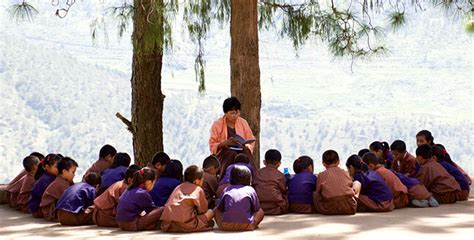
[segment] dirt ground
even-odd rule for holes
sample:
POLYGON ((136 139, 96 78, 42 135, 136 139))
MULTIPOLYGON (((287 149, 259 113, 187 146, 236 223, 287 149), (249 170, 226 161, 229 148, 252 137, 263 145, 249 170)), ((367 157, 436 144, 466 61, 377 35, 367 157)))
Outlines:
POLYGON ((249 232, 224 232, 217 230, 201 233, 179 234, 170 234, 159 231, 125 232, 115 228, 103 228, 95 226, 65 227, 57 223, 52 223, 42 219, 35 219, 26 214, 22 214, 11 209, 6 205, 0 205, 0 239, 40 239, 44 238, 87 239, 91 238, 100 239, 150 239, 154 238, 167 239, 282 239, 394 239, 402 240, 411 239, 440 239, 447 240, 474 239, 474 195, 472 191, 469 200, 448 205, 442 205, 437 208, 418 209, 414 208, 406 208, 387 213, 358 213, 352 216, 324 216, 319 214, 309 215, 288 214, 281 216, 266 216, 257 231, 249 232))

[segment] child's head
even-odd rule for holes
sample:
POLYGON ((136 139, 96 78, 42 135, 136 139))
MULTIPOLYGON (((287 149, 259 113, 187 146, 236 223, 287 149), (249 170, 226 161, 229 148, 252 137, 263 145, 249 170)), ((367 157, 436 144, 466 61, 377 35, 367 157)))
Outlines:
POLYGON ((23 166, 25 170, 25 171, 33 175, 35 175, 37 171, 40 160, 35 156, 31 156, 31 155, 24 158, 22 164, 23 162, 23 166))
POLYGON ((234 166, 231 171, 230 182, 231 185, 250 185, 252 180, 251 172, 249 168, 245 166, 241 166, 237 165, 238 166, 234 166))
POLYGON ((369 147, 370 151, 371 152, 375 154, 379 160, 381 164, 384 164, 385 156, 386 152, 390 150, 389 149, 388 143, 384 142, 374 141, 376 142, 371 143, 369 147))
POLYGON ((70 182, 73 182, 73 179, 75 175, 76 170, 78 166, 77 162, 73 159, 69 157, 65 157, 59 161, 57 166, 59 175, 66 180, 70 182))
POLYGON ((422 130, 416 134, 416 143, 418 147, 419 147, 424 144, 433 145, 434 143, 434 139, 430 131, 426 130, 422 130))
POLYGON ((192 165, 187 168, 186 169, 184 173, 184 181, 195 184, 199 186, 202 186, 203 182, 203 173, 204 173, 202 169, 195 165, 192 165))
POLYGON ((38 158, 40 161, 44 159, 46 157, 44 155, 38 152, 34 152, 30 153, 30 156, 34 156, 38 158))
POLYGON ((367 165, 369 169, 374 170, 376 166, 380 164, 378 157, 373 153, 371 152, 364 154, 362 158, 363 162, 367 165))
POLYGON ((241 163, 250 164, 250 159, 246 154, 242 153, 238 154, 237 154, 234 159, 234 163, 241 163))
POLYGON ((99 154, 99 158, 104 159, 110 162, 112 162, 114 157, 115 156, 117 152, 115 148, 113 146, 106 144, 100 150, 99 154))
POLYGON ((456 165, 452 160, 449 154, 446 150, 444 146, 441 144, 435 144, 433 147, 433 157, 434 155, 437 159, 437 161, 441 161, 442 160, 446 161, 451 164, 451 165, 456 166, 456 165))
POLYGON ((399 161, 401 161, 403 158, 406 151, 406 145, 404 141, 400 140, 396 140, 390 145, 390 149, 393 156, 394 160, 399 161))
POLYGON ((314 163, 313 159, 308 156, 301 156, 293 162, 293 169, 296 175, 297 174, 301 172, 306 171, 313 173, 314 169, 314 163))
POLYGON ((365 148, 366 149, 363 149, 359 150, 358 154, 357 155, 362 158, 362 156, 366 153, 370 152, 370 150, 365 148))
POLYGON ((346 166, 350 175, 352 176, 358 171, 366 172, 368 170, 368 166, 365 164, 360 156, 354 154, 349 157, 346 162, 346 166))
POLYGON ((127 185, 131 185, 133 181, 133 179, 134 173, 141 169, 141 167, 139 165, 133 164, 129 166, 125 174, 125 179, 124 179, 127 184, 127 185))
POLYGON ((418 162, 422 165, 431 159, 433 155, 433 151, 432 147, 428 144, 422 144, 424 145, 420 145, 416 150, 416 158, 418 162))
POLYGON ((164 172, 166 168, 166 164, 168 164, 171 159, 170 158, 165 152, 156 152, 152 159, 152 165, 159 173, 163 173, 164 172))
POLYGON ((332 165, 335 166, 333 165, 337 166, 339 163, 339 157, 337 152, 333 150, 328 150, 324 152, 322 156, 322 160, 323 164, 326 168, 332 165))
POLYGON ((127 167, 130 165, 131 159, 131 158, 127 153, 119 152, 114 156, 113 165, 112 163, 112 168, 115 168, 121 166, 127 167))
POLYGON ((265 154, 265 158, 264 162, 265 166, 270 165, 272 165, 278 167, 280 166, 282 157, 280 152, 278 150, 274 149, 269 149, 265 154))
POLYGON ((132 189, 138 187, 142 185, 146 190, 148 192, 152 191, 157 176, 155 171, 150 168, 146 167, 139 170, 138 170, 134 173, 132 182, 129 186, 128 189, 132 189))
POLYGON ((167 177, 169 177, 177 179, 181 181, 183 180, 183 167, 182 163, 178 160, 170 160, 170 161, 166 166, 164 173, 160 176, 167 177))
POLYGON ((38 169, 35 175, 35 179, 37 179, 42 176, 44 172, 48 173, 50 175, 57 176, 58 174, 58 168, 57 164, 61 159, 58 155, 54 154, 48 154, 44 159, 39 161, 38 169))
POLYGON ((203 162, 203 170, 208 173, 212 175, 216 175, 218 173, 220 166, 220 164, 218 160, 214 155, 209 155, 211 156, 206 157, 203 162))
POLYGON ((88 184, 97 188, 101 183, 101 175, 97 173, 93 172, 87 174, 85 178, 85 182, 88 184))

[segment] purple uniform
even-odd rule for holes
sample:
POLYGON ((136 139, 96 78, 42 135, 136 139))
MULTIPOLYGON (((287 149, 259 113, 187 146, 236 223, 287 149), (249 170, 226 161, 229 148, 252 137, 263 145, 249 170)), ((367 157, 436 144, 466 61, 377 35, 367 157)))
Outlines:
POLYGON ((316 188, 317 177, 313 173, 307 172, 302 172, 294 175, 288 182, 288 200, 290 204, 313 204, 313 193, 316 188))
POLYGON ((95 198, 96 192, 96 188, 84 182, 80 182, 73 185, 67 188, 61 197, 56 205, 56 209, 59 210, 59 209, 73 213, 78 213, 92 205, 95 198))
POLYGON ((254 177, 254 173, 255 175, 256 170, 254 167, 249 164, 243 163, 236 163, 229 165, 226 169, 226 171, 224 176, 219 183, 219 185, 228 184, 230 183, 230 175, 231 171, 235 165, 244 166, 245 166, 250 169, 252 176, 252 180, 254 177))
POLYGON ((31 193, 31 196, 28 203, 31 213, 34 213, 40 210, 39 206, 41 202, 43 194, 48 186, 53 182, 56 177, 45 172, 36 182, 31 193))
POLYGON ((106 169, 101 173, 102 181, 100 187, 101 189, 105 189, 107 188, 116 182, 123 180, 125 177, 126 172, 128 168, 129 167, 122 166, 118 166, 118 167, 106 169))
POLYGON ((443 160, 439 162, 448 173, 452 176, 453 176, 460 186, 461 190, 470 190, 470 186, 469 185, 468 180, 462 172, 454 166, 452 165, 448 162, 444 160, 443 160))
POLYGON ((150 194, 156 206, 160 207, 165 205, 169 197, 176 187, 177 186, 182 183, 178 179, 170 177, 162 176, 156 181, 154 186, 152 190, 149 194, 150 194))
POLYGON ((150 194, 144 189, 140 187, 134 187, 136 188, 126 190, 119 199, 116 212, 116 222, 131 222, 135 220, 144 210, 147 214, 156 208, 154 203, 150 194))
POLYGON ((255 191, 251 186, 235 185, 231 185, 225 189, 217 208, 223 212, 223 222, 232 223, 239 223, 246 224, 254 222, 254 214, 260 209, 259 200, 257 195, 255 191))
POLYGON ((361 194, 369 197, 373 201, 378 203, 388 201, 393 199, 393 195, 390 189, 381 176, 376 172, 369 169, 367 173, 363 173, 359 171, 355 173, 353 178, 361 183, 361 194))

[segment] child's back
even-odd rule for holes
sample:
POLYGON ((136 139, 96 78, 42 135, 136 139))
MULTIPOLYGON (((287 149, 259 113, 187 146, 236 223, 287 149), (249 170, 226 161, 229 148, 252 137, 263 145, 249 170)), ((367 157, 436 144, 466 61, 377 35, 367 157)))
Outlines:
POLYGON ((103 171, 101 175, 102 175, 102 182, 100 187, 101 191, 99 192, 102 192, 110 186, 115 183, 124 179, 125 178, 125 174, 128 168, 128 166, 120 166, 113 168, 109 168, 103 171))
POLYGON ((17 209, 23 212, 24 213, 29 213, 28 202, 29 199, 34 186, 36 181, 33 174, 29 173, 25 175, 23 181, 22 179, 22 184, 17 200, 17 209))
MULTIPOLYGON (((89 209, 87 213, 86 211, 93 203, 94 199, 96 195, 96 187, 84 182, 80 182, 73 185, 67 188, 62 195, 56 204, 56 208, 59 222, 63 225, 77 225, 92 224, 92 213, 89 209)), ((99 179, 96 181, 97 185, 100 184, 100 176, 96 173, 90 173, 95 176, 89 178, 99 179)))
POLYGON ((155 204, 159 207, 164 206, 168 199, 171 194, 178 185, 181 184, 181 181, 173 177, 161 176, 156 182, 153 189, 150 193, 155 204))
POLYGON ((393 201, 396 209, 405 207, 408 205, 409 201, 408 194, 408 190, 407 188, 394 173, 390 170, 381 165, 377 165, 375 168, 375 171, 382 176, 382 177, 392 191, 394 197, 393 201))
POLYGON ((452 176, 453 176, 456 181, 460 186, 460 190, 458 194, 457 195, 457 199, 458 201, 462 201, 467 200, 470 190, 469 182, 465 175, 457 168, 446 161, 444 160, 443 160, 439 162, 448 173, 452 176))
POLYGON ((126 180, 122 180, 113 184, 108 188, 99 196, 94 200, 94 206, 93 221, 96 225, 104 227, 116 227, 118 226, 115 220, 116 214, 116 208, 120 197, 126 190, 128 186, 126 180))
POLYGON ((394 209, 393 200, 393 196, 392 192, 381 176, 376 172, 372 170, 368 170, 366 174, 360 171, 355 173, 353 178, 361 183, 361 191, 359 196, 357 199, 358 204, 357 209, 359 211, 366 211, 383 212, 390 211, 394 209))
POLYGON ((43 195, 39 206, 44 218, 51 221, 57 221, 57 215, 55 209, 56 204, 59 199, 63 194, 66 189, 70 186, 72 183, 60 176, 58 176, 45 190, 43 195))
POLYGON ((259 198, 261 208, 264 210, 265 214, 272 215, 284 214, 288 212, 288 205, 286 185, 286 179, 283 173, 280 172, 275 166, 271 165, 267 165, 267 166, 258 170, 255 175, 255 179, 253 181, 253 186, 259 198))
POLYGON ((313 193, 316 188, 317 177, 313 173, 304 171, 294 175, 288 182, 288 196, 289 206, 290 212, 301 213, 310 213, 314 212, 313 205, 313 193))
POLYGON ((433 195, 436 200, 440 203, 452 203, 456 202, 457 195, 460 190, 460 187, 458 183, 443 167, 442 165, 437 162, 433 159, 432 159, 427 162, 421 166, 417 177, 426 187, 433 195))
POLYGON ((20 192, 21 187, 24 180, 24 178, 27 174, 27 170, 22 170, 5 188, 5 190, 7 194, 7 199, 6 197, 7 202, 10 207, 15 208, 17 207, 17 199, 20 192))
POLYGON ((39 208, 43 194, 48 186, 53 182, 56 177, 56 176, 50 174, 46 172, 36 181, 36 182, 31 192, 31 196, 28 202, 29 209, 31 213, 32 213, 34 217, 44 217, 42 213, 39 208))

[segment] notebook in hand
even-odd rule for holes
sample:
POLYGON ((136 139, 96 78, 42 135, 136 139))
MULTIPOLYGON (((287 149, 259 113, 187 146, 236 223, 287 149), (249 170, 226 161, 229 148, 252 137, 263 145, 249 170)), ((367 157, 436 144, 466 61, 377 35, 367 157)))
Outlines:
POLYGON ((257 140, 254 138, 248 139, 244 139, 243 137, 238 134, 235 134, 230 137, 233 138, 238 139, 239 142, 237 144, 230 147, 229 148, 229 149, 237 151, 241 151, 243 150, 243 146, 245 146, 245 144, 249 144, 254 142, 257 140))

